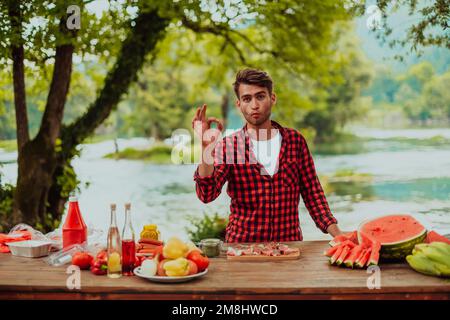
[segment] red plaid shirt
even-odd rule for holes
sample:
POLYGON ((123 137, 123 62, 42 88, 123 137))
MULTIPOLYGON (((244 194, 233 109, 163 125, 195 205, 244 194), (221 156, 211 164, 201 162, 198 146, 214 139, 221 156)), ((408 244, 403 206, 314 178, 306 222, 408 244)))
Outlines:
POLYGON ((282 140, 276 173, 272 176, 264 174, 265 169, 257 160, 251 148, 251 140, 248 134, 246 124, 242 129, 222 139, 217 145, 214 151, 214 173, 209 176, 201 177, 197 169, 194 174, 197 196, 202 202, 207 203, 216 199, 221 192, 224 183, 228 181, 227 193, 231 198, 229 223, 226 229, 226 242, 299 241, 303 239, 299 221, 298 211, 300 194, 310 215, 319 229, 326 233, 328 226, 337 222, 330 210, 322 188, 316 173, 314 163, 305 139, 297 130, 285 128, 272 120, 273 127, 279 130, 282 140))

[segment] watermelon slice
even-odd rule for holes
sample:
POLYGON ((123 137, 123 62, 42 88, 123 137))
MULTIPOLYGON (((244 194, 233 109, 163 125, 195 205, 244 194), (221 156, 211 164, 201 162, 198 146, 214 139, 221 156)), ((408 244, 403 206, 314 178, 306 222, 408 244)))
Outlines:
POLYGON ((358 245, 353 248, 352 248, 350 253, 344 261, 345 266, 353 268, 354 265, 357 259, 361 253, 364 249, 365 248, 361 245, 358 245))
POLYGON ((378 265, 379 255, 381 245, 379 241, 375 240, 368 236, 363 233, 361 234, 360 235, 361 245, 371 249, 371 253, 366 263, 368 265, 366 266, 374 265, 378 265))
POLYGON ((334 254, 333 255, 330 259, 330 264, 332 264, 333 265, 337 260, 340 256, 343 250, 343 249, 345 246, 340 245, 336 246, 338 247, 334 254))
POLYGON ((343 242, 334 246, 329 249, 325 251, 324 250, 324 255, 329 257, 333 256, 333 255, 337 250, 340 246, 348 246, 351 248, 355 247, 356 245, 356 244, 348 240, 347 240, 343 242))
POLYGON ((364 255, 365 255, 368 248, 363 246, 362 246, 363 248, 358 256, 355 261, 354 266, 358 266, 359 262, 363 259, 364 255))
POLYGON ((324 255, 328 257, 332 257, 333 255, 339 247, 339 245, 337 245, 335 246, 330 248, 324 252, 324 255))
POLYGON ((357 231, 353 231, 353 232, 346 233, 335 237, 329 242, 330 246, 334 246, 344 242, 344 241, 348 240, 356 244, 358 243, 358 236, 357 231))
POLYGON ((336 263, 338 266, 342 264, 350 252, 351 248, 348 246, 344 246, 344 247, 341 254, 337 260, 336 259, 336 263))
POLYGON ((359 261, 356 262, 356 266, 359 268, 363 268, 367 263, 371 254, 371 249, 370 247, 366 249, 364 254, 359 261))
POLYGON ((370 256, 367 262, 367 266, 376 265, 378 265, 379 258, 381 245, 379 242, 374 240, 372 243, 371 252, 370 256))
POLYGON ((425 242, 427 243, 438 242, 443 242, 449 244, 450 244, 450 240, 434 231, 429 231, 431 232, 428 232, 425 242))
POLYGON ((364 237, 377 241, 381 244, 380 253, 380 258, 383 260, 404 260, 407 255, 411 254, 412 250, 416 244, 424 242, 427 235, 426 228, 411 215, 401 214, 380 217, 363 223, 358 230, 358 239, 364 242, 364 237))

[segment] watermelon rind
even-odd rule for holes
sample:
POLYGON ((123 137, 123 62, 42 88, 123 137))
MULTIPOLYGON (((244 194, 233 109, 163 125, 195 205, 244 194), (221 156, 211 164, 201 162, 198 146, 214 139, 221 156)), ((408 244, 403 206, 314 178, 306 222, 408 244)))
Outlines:
POLYGON ((422 234, 420 234, 414 238, 406 240, 396 244, 382 244, 380 252, 380 258, 384 261, 392 261, 405 260, 406 256, 411 254, 416 244, 422 243, 425 241, 427 234, 427 230, 424 230, 422 234))
MULTIPOLYGON (((406 256, 411 254, 413 249, 415 245, 424 242, 427 236, 427 231, 425 226, 422 231, 418 234, 408 239, 396 242, 385 243, 381 243, 380 256, 380 260, 384 261, 384 262, 405 260, 406 256)), ((386 216, 381 216, 371 220, 367 220, 360 224, 358 228, 358 241, 362 242, 361 230, 363 226, 367 223, 380 218, 385 218, 393 215, 388 215, 386 216)), ((397 214, 393 216, 398 216, 397 214)))

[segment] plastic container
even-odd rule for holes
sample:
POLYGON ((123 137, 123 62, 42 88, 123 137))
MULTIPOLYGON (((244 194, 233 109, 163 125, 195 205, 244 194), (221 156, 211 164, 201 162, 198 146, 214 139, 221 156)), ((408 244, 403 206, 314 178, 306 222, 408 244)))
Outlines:
POLYGON ((32 240, 28 240, 24 241, 13 242, 7 243, 12 254, 16 256, 20 256, 24 257, 35 258, 46 256, 49 254, 52 243, 48 241, 32 240))
POLYGON ((77 197, 69 197, 69 206, 67 215, 64 223, 62 232, 63 238, 63 248, 66 248, 71 245, 76 244, 81 244, 87 241, 87 227, 83 219, 79 208, 78 201, 77 197))

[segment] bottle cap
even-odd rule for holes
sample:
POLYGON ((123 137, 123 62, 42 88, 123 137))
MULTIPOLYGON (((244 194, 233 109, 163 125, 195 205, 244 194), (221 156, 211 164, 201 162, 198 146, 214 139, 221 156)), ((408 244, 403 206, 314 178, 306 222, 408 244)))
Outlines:
POLYGON ((110 206, 111 210, 116 210, 116 204, 111 204, 110 206))
POLYGON ((69 202, 77 202, 78 201, 78 197, 76 196, 70 196, 69 198, 69 202))
POLYGON ((125 203, 125 208, 126 210, 130 210, 131 208, 131 203, 125 203))
POLYGON ((146 230, 155 230, 157 229, 157 225, 155 224, 148 224, 150 225, 145 225, 144 228, 146 230))

